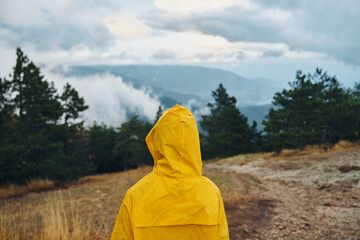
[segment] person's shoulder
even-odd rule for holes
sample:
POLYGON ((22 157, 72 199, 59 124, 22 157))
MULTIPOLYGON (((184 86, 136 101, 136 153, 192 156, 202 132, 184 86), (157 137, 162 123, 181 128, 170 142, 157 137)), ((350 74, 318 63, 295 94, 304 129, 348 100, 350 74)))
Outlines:
POLYGON ((204 176, 201 177, 201 178, 204 183, 208 185, 208 187, 210 187, 214 192, 215 190, 215 192, 220 194, 220 190, 219 189, 216 185, 215 183, 214 183, 208 178, 204 176))
POLYGON ((131 195, 135 194, 139 191, 140 191, 145 188, 152 183, 154 179, 153 172, 150 173, 146 175, 142 178, 130 188, 127 191, 126 195, 131 195))
POLYGON ((127 191, 124 197, 123 202, 131 213, 133 207, 137 205, 137 204, 142 198, 148 190, 150 185, 151 186, 154 182, 155 180, 153 172, 151 172, 145 176, 136 183, 130 188, 127 191))

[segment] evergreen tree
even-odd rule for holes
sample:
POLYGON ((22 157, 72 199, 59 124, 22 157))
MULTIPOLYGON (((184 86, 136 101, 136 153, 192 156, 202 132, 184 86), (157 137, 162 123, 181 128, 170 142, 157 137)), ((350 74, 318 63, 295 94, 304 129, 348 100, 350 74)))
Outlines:
POLYGON ((17 94, 14 100, 14 107, 18 108, 19 110, 19 116, 20 120, 22 120, 23 110, 23 104, 25 96, 24 95, 23 91, 24 81, 23 77, 24 71, 24 65, 26 65, 29 61, 29 60, 25 54, 24 56, 24 54, 20 48, 16 48, 16 53, 17 57, 15 67, 13 68, 12 83, 12 92, 17 92, 17 94))
POLYGON ((136 116, 131 117, 129 121, 122 124, 117 135, 116 140, 115 146, 113 150, 113 153, 117 159, 117 160, 122 162, 122 170, 128 170, 126 169, 148 164, 148 165, 152 164, 152 158, 148 150, 145 142, 145 138, 150 130, 152 124, 144 123, 139 120, 137 114, 136 116))
POLYGON ((353 95, 356 100, 356 101, 360 102, 360 82, 356 82, 354 85, 353 93, 352 93, 353 95))
POLYGON ((69 120, 73 119, 74 121, 79 117, 79 113, 88 109, 88 107, 85 103, 84 98, 80 97, 79 96, 77 91, 68 83, 64 86, 64 88, 63 92, 60 98, 62 101, 63 111, 64 115, 65 125, 69 126, 69 120))
POLYGON ((340 139, 344 139, 355 138, 354 123, 354 99, 351 94, 350 90, 343 89, 335 76, 331 77, 325 72, 320 69, 316 69, 315 73, 306 75, 298 70, 295 81, 289 84, 291 88, 275 94, 273 102, 277 109, 271 109, 263 122, 265 126, 266 136, 267 141, 265 145, 268 149, 280 150, 283 148, 301 148, 311 144, 334 144, 340 139))
POLYGON ((64 138, 63 140, 64 144, 64 151, 69 154, 78 150, 74 145, 75 141, 71 140, 75 139, 79 140, 79 136, 82 136, 82 134, 75 134, 83 132, 83 121, 77 122, 75 121, 79 118, 79 113, 84 111, 89 108, 85 103, 84 98, 80 97, 77 91, 68 83, 64 87, 63 92, 60 98, 62 106, 62 112, 64 119, 64 133, 63 131, 64 138))
POLYGON ((205 138, 205 142, 203 146, 204 158, 219 157, 226 157, 241 153, 252 151, 252 141, 254 141, 254 132, 256 128, 256 124, 251 127, 247 124, 247 119, 236 107, 236 101, 235 97, 230 97, 227 93, 225 89, 221 83, 216 90, 212 92, 212 96, 214 97, 215 103, 208 103, 211 113, 208 115, 203 115, 200 124, 201 128, 206 131, 209 135, 205 138))
POLYGON ((10 82, 4 78, 0 78, 0 144, 4 144, 5 136, 6 136, 7 128, 6 126, 10 123, 13 110, 13 107, 10 100, 11 99, 10 94, 10 82))
MULTIPOLYGON (((7 116, 6 125, 1 123, 0 128, 6 129, 0 135, 2 144, 0 147, 0 183, 13 182, 24 183, 29 180, 35 178, 47 178, 59 181, 64 181, 78 177, 83 171, 82 159, 77 159, 73 152, 64 151, 64 146, 70 130, 66 124, 60 124, 61 118, 67 105, 63 107, 53 83, 47 82, 37 66, 26 57, 19 47, 16 51, 17 58, 11 81, 1 80, 0 91, 0 98, 3 100, 0 105, 1 116, 7 116), (6 94, 10 94, 5 99, 6 94)), ((82 111, 78 108, 71 112, 71 117, 77 116, 75 111, 82 111)))
POLYGON ((354 84, 354 87, 350 93, 353 101, 352 104, 352 110, 348 112, 350 116, 350 121, 352 121, 350 125, 355 127, 354 128, 353 130, 354 132, 352 140, 353 139, 360 139, 360 82, 358 82, 354 84))
POLYGON ((97 168, 97 172, 99 173, 112 172, 120 170, 122 166, 116 160, 113 153, 113 149, 115 145, 116 133, 115 129, 111 127, 107 127, 105 124, 99 125, 95 122, 89 129, 90 147, 90 151, 91 157, 95 164, 97 168))
POLYGON ((163 113, 163 110, 161 105, 159 105, 156 115, 154 122, 154 124, 156 124, 158 120, 159 120, 163 113))

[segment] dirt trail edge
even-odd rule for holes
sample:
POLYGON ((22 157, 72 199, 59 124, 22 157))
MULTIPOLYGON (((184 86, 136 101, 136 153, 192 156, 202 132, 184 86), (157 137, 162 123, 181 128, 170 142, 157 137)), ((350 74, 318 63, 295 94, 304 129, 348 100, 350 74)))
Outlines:
POLYGON ((359 169, 360 163, 360 149, 344 151, 321 153, 314 153, 307 156, 287 158, 268 159, 260 158, 244 163, 235 157, 227 161, 205 164, 204 169, 221 169, 225 173, 238 174, 239 176, 248 175, 256 180, 249 190, 248 194, 256 196, 255 200, 236 205, 227 206, 227 216, 232 239, 360 239, 360 173, 359 169))

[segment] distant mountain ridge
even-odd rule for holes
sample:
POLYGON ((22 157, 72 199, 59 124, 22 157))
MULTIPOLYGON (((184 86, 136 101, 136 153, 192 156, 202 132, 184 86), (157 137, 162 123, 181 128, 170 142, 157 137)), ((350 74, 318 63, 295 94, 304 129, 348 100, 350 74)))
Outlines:
POLYGON ((256 120, 260 126, 260 117, 265 115, 263 111, 270 107, 253 107, 254 110, 250 110, 252 105, 269 105, 275 92, 279 91, 277 85, 270 80, 262 79, 247 79, 229 71, 219 69, 193 66, 171 65, 78 65, 71 66, 64 72, 60 67, 53 70, 66 76, 71 76, 84 77, 99 74, 109 74, 122 77, 123 81, 132 85, 137 89, 145 87, 151 89, 153 95, 157 95, 163 106, 166 108, 170 107, 177 103, 186 105, 191 101, 193 107, 198 108, 206 106, 207 103, 213 101, 211 94, 221 83, 227 90, 229 94, 236 97, 237 101, 237 106, 244 109, 249 120, 256 120))
POLYGON ((109 73, 115 76, 121 76, 125 82, 130 83, 136 88, 144 87, 150 87, 158 96, 163 97, 175 98, 174 100, 182 101, 187 101, 193 98, 201 98, 208 101, 211 100, 211 91, 215 90, 221 82, 229 93, 237 98, 239 106, 257 105, 269 103, 272 98, 274 93, 278 90, 275 84, 267 82, 263 79, 247 79, 229 71, 219 69, 193 66, 177 66, 172 65, 168 66, 144 65, 85 65, 81 66, 77 66, 70 66, 69 70, 62 73, 71 76, 88 76, 96 74, 100 74, 109 73))

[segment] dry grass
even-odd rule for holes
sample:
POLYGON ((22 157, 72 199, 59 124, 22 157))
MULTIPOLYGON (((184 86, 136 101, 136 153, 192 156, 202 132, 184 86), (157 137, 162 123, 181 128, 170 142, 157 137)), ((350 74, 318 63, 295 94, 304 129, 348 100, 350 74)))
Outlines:
MULTIPOLYGON (((311 157, 318 154, 332 152, 336 152, 347 151, 356 149, 360 149, 360 141, 355 142, 351 142, 344 140, 342 140, 330 148, 324 148, 317 145, 309 145, 302 149, 282 149, 281 153, 273 152, 261 153, 247 154, 243 154, 221 160, 218 164, 222 164, 228 162, 242 166, 247 164, 255 160, 261 159, 270 160, 292 160, 307 157, 311 157)), ((292 169, 298 166, 285 166, 285 168, 292 169)))
POLYGON ((55 189, 55 185, 53 181, 46 179, 44 180, 33 180, 31 181, 27 184, 22 186, 18 185, 12 184, 8 186, 0 188, 0 198, 5 199, 13 197, 18 197, 33 192, 38 192, 50 190, 55 189))
POLYGON ((303 150, 297 149, 283 149, 279 154, 275 153, 272 154, 272 157, 278 157, 282 158, 287 157, 287 158, 296 157, 306 156, 325 152, 345 151, 358 148, 360 147, 360 141, 356 142, 350 142, 346 140, 340 140, 340 141, 330 148, 326 148, 316 145, 310 145, 306 146, 303 150))
MULTIPOLYGON (((111 234, 120 205, 127 189, 142 177, 151 171, 151 166, 125 172, 85 177, 76 182, 68 184, 65 188, 55 191, 38 192, 47 186, 47 184, 29 184, 31 190, 23 191, 17 190, 13 192, 21 193, 32 191, 32 193, 24 195, 20 194, 21 197, 4 199, 0 199, 0 239, 12 240, 29 239, 34 239, 45 240, 49 239, 60 240, 105 239, 109 239, 111 234)), ((9 195, 9 186, 6 192, 9 195)), ((20 186, 12 186, 15 188, 20 186)))
POLYGON ((25 187, 26 191, 29 192, 37 192, 51 190, 55 188, 55 185, 53 181, 46 179, 45 180, 41 180, 33 181, 29 182, 25 187))
POLYGON ((205 171, 204 170, 203 174, 214 182, 220 189, 225 208, 230 209, 237 206, 245 204, 251 201, 258 201, 258 196, 250 195, 249 192, 249 187, 253 185, 261 183, 258 179, 254 179, 248 174, 242 174, 230 172, 222 171, 219 169, 209 169, 205 171))
POLYGON ((57 191, 59 192, 54 192, 38 202, 41 207, 38 212, 34 212, 29 205, 23 204, 21 209, 16 212, 11 212, 12 202, 3 202, 1 207, 0 218, 0 239, 16 240, 21 239, 51 239, 58 240, 67 239, 71 240, 80 239, 99 239, 99 234, 100 230, 92 229, 91 227, 93 219, 91 218, 81 218, 79 214, 79 206, 74 203, 70 196, 66 196, 66 201, 64 201, 64 193, 57 191))
MULTIPOLYGON (((254 160, 262 159, 267 160, 257 164, 258 167, 267 167, 273 170, 293 170, 305 168, 311 166, 313 161, 320 161, 328 159, 328 153, 340 153, 345 151, 349 151, 353 150, 360 149, 360 142, 351 142, 343 140, 334 145, 332 148, 326 149, 322 148, 317 145, 307 146, 303 149, 284 149, 279 153, 275 152, 261 153, 254 154, 254 157, 246 161, 243 161, 237 164, 240 165, 244 165, 254 160)), ((343 167, 344 170, 340 169, 338 170, 342 171, 347 171, 347 167, 343 167)), ((356 170, 356 165, 355 168, 350 170, 356 170)), ((241 157, 241 155, 236 157, 241 157)))
POLYGON ((44 208, 42 219, 42 228, 40 232, 40 235, 42 239, 99 239, 99 235, 100 229, 92 229, 92 221, 94 221, 91 217, 87 219, 79 217, 79 206, 75 204, 69 195, 69 208, 66 210, 63 199, 63 196, 61 192, 58 192, 53 195, 51 195, 47 201, 48 205, 44 208))
MULTIPOLYGON (((49 239, 60 240, 105 239, 109 239, 111 234, 120 205, 127 189, 152 170, 151 166, 120 173, 98 175, 85 177, 76 182, 69 184, 65 188, 55 191, 38 192, 42 189, 51 184, 29 184, 31 193, 16 198, 0 199, 0 239, 14 240, 27 239, 32 239, 45 240, 49 239)), ((221 191, 224 204, 227 209, 231 209, 242 204, 246 204, 250 201, 257 201, 258 197, 248 194, 248 190, 250 183, 255 184, 253 180, 246 176, 239 177, 239 174, 231 174, 215 169, 204 173, 217 184, 221 191)))
MULTIPOLYGON (((153 167, 144 167, 139 169, 118 173, 97 175, 84 177, 78 181, 69 184, 57 191, 43 191, 54 189, 54 184, 50 181, 43 181, 31 182, 25 186, 11 186, 0 189, 0 239, 70 239, 74 240, 83 239, 109 239, 122 200, 127 190, 142 177, 151 171, 153 167), (10 198, 14 196, 22 196, 15 198, 10 198)), ((260 179, 256 179, 253 175, 228 172, 219 168, 205 168, 203 174, 211 179, 220 189, 225 207, 235 211, 240 206, 244 206, 259 201, 259 197, 253 194, 256 188, 261 188, 263 184, 260 179)), ((278 163, 282 170, 299 168, 296 158, 304 160, 314 158, 314 154, 322 153, 315 157, 320 158, 326 152, 347 150, 353 148, 359 148, 360 144, 340 142, 334 148, 326 151, 316 146, 309 146, 302 150, 284 150, 280 154, 268 153, 245 154, 219 160, 219 164, 231 164, 244 165, 257 159, 265 159, 276 160, 264 162, 278 163), (277 160, 287 160, 288 164, 277 160)), ((349 171, 360 170, 353 166, 345 166, 339 171, 349 171)))

